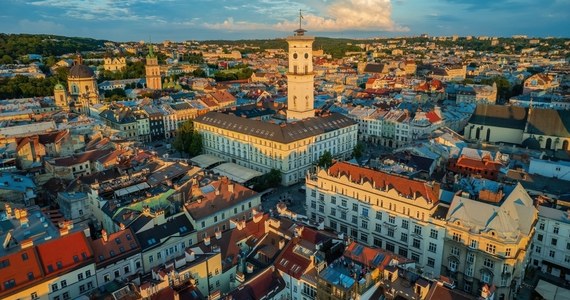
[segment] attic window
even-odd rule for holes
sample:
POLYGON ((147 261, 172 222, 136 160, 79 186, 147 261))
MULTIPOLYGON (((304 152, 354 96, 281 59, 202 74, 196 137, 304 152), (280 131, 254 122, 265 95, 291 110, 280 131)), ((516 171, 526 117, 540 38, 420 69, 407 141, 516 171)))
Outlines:
POLYGON ((116 245, 117 244, 121 244, 121 240, 119 238, 115 238, 116 245))
POLYGON ((104 256, 103 255, 99 255, 99 261, 103 261, 104 260, 104 256))
POLYGON ((58 269, 62 269, 63 267, 62 263, 63 262, 60 261, 56 262, 56 264, 58 269))
POLYGON ((73 258, 75 263, 79 262, 79 257, 76 255, 75 254, 73 258))
POLYGON ((130 234, 127 234, 126 237, 128 241, 129 239, 129 242, 132 238, 130 234))
POLYGON ((82 252, 82 257, 83 259, 87 259, 87 255, 86 252, 82 252))
POLYGON ((51 264, 47 266, 48 272, 49 273, 53 272, 54 270, 52 265, 51 264))

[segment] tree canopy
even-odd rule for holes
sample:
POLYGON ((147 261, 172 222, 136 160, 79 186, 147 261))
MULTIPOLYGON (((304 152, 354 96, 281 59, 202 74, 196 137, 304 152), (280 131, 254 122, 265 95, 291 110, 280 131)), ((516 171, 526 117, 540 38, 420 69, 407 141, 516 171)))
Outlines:
POLYGON ((202 137, 195 129, 194 131, 193 122, 190 120, 181 125, 176 132, 176 136, 172 144, 174 148, 178 151, 189 154, 191 157, 196 156, 202 153, 202 137))
POLYGON ((332 154, 327 150, 323 152, 323 153, 319 158, 317 165, 322 168, 328 169, 332 164, 332 154))
POLYGON ((253 190, 260 192, 266 190, 270 188, 276 187, 280 185, 282 177, 282 175, 280 171, 276 169, 271 169, 269 172, 261 176, 254 180, 253 190))

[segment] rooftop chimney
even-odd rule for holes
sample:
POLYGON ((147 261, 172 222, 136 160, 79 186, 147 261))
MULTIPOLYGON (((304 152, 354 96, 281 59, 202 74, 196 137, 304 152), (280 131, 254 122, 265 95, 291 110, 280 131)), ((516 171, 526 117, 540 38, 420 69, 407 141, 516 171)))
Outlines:
POLYGON ((32 247, 34 245, 33 240, 34 239, 27 239, 23 241, 22 241, 20 245, 21 245, 21 249, 24 249, 32 247))
POLYGON ((284 248, 285 244, 285 240, 283 239, 282 238, 279 242, 279 250, 282 250, 284 248))
POLYGON ((101 232, 103 241, 106 242, 108 241, 108 236, 106 230, 103 229, 101 232))
POLYGON ((211 245, 210 244, 210 237, 208 236, 206 236, 203 241, 204 241, 204 245, 207 246, 211 245))
POLYGON ((217 230, 215 232, 215 237, 217 240, 221 239, 222 235, 221 231, 217 230))

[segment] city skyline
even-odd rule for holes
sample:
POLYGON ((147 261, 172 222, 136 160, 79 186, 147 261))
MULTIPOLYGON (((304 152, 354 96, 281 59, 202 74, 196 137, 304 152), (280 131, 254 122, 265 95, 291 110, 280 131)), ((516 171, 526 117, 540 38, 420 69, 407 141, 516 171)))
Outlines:
POLYGON ((119 41, 158 40, 187 40, 269 38, 283 37, 298 26, 299 9, 303 10, 303 25, 312 35, 334 37, 354 38, 414 36, 424 33, 437 36, 457 34, 463 36, 467 35, 508 36, 515 35, 568 37, 570 1, 564 0, 533 1, 529 0, 496 1, 440 0, 427 2, 419 0, 319 0, 304 1, 286 0, 225 1, 197 0, 189 2, 173 0, 169 1, 145 0, 112 1, 108 0, 95 2, 76 0, 65 1, 45 0, 10 0, 4 7, 4 13, 0 15, 0 32, 11 33, 40 33, 73 36, 80 36, 119 41))

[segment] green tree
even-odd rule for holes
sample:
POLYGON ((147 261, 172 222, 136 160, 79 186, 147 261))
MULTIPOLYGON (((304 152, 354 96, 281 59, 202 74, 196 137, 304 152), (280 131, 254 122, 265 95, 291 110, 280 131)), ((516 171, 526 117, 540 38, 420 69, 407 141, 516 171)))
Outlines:
POLYGON ((363 156, 364 152, 364 144, 358 142, 355 146, 353 150, 352 154, 356 159, 360 159, 363 156))
POLYGON ((195 70, 192 73, 192 75, 195 77, 206 78, 207 76, 206 72, 201 68, 199 68, 195 70))
POLYGON ((6 54, 5 55, 4 54, 0 60, 0 64, 13 64, 13 61, 12 57, 6 54))
POLYGON ((193 123, 192 121, 187 121, 180 126, 177 131, 175 139, 172 144, 177 151, 189 154, 191 156, 195 156, 201 154, 203 146, 202 140, 202 136, 198 132, 194 130, 193 123))
POLYGON ((279 170, 275 169, 271 169, 269 172, 259 177, 254 180, 253 189, 256 191, 260 192, 268 189, 269 188, 277 187, 281 184, 282 176, 281 172, 279 170))
POLYGON ((319 158, 317 165, 322 168, 328 169, 332 164, 332 154, 327 150, 323 152, 323 153, 319 158))

